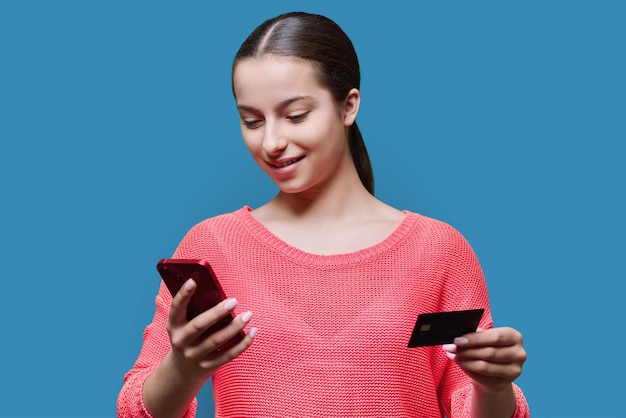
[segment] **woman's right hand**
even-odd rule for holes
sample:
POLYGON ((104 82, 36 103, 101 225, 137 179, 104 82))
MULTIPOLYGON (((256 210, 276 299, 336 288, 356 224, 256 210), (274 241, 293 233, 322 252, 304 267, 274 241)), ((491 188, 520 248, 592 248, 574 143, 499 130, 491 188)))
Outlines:
POLYGON ((232 298, 223 301, 189 321, 186 318, 188 302, 198 286, 192 279, 188 279, 174 297, 170 309, 167 328, 172 348, 171 355, 171 360, 180 373, 194 379, 206 379, 212 376, 218 368, 232 360, 245 351, 252 343, 257 328, 252 328, 240 342, 229 348, 218 351, 218 348, 241 332, 252 316, 252 311, 247 311, 239 315, 227 326, 211 334, 204 332, 211 326, 230 313, 237 305, 236 299, 232 298))
POLYGON ((187 319, 187 305, 197 286, 193 280, 187 280, 174 297, 170 309, 166 326, 172 348, 159 365, 147 378, 143 386, 143 398, 145 407, 152 417, 179 417, 184 416, 195 396, 207 379, 211 377, 217 369, 242 353, 252 344, 256 329, 251 329, 243 339, 232 347, 217 351, 220 346, 242 331, 251 317, 250 310, 239 315, 225 327, 213 333, 206 333, 207 329, 221 318, 229 314, 237 304, 236 299, 227 299, 189 321, 187 319))

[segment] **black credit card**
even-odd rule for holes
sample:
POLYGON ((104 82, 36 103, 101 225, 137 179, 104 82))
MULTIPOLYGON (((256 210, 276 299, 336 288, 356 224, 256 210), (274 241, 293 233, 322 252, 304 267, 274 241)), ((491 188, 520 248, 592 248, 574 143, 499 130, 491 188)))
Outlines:
POLYGON ((425 313, 419 315, 407 347, 417 347, 439 345, 453 343, 454 338, 476 331, 481 318, 485 309, 468 310, 430 313, 425 313))

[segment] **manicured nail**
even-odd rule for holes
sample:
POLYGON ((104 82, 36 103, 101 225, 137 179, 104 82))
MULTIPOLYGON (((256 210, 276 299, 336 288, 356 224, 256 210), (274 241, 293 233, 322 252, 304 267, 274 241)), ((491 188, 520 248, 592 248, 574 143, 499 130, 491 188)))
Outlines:
POLYGON ((195 281, 192 279, 187 279, 189 280, 185 281, 184 286, 185 290, 189 291, 189 289, 190 291, 195 284, 195 281))
POLYGON ((448 352, 446 352, 446 356, 451 360, 455 360, 456 354, 448 352))
POLYGON ((443 344, 442 347, 444 351, 452 353, 456 352, 456 350, 457 346, 454 344, 443 344))
POLYGON ((235 306, 237 306, 238 301, 234 298, 230 298, 224 305, 224 309, 228 310, 229 311, 235 308, 235 306))
POLYGON ((253 337, 255 336, 257 332, 257 328, 253 328, 248 332, 248 336, 251 338, 255 338, 253 337))
POLYGON ((242 316, 242 321, 245 323, 247 323, 250 319, 252 316, 252 312, 250 311, 246 311, 242 316))
POLYGON ((454 344, 456 344, 458 346, 464 346, 468 344, 469 342, 468 338, 464 337, 458 337, 454 339, 454 344))

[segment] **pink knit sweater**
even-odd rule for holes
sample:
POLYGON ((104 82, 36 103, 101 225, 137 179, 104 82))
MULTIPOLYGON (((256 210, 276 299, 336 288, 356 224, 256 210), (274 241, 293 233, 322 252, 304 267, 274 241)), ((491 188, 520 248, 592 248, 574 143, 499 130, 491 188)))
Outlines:
MULTIPOLYGON (((238 299, 237 313, 250 309, 254 314, 250 325, 259 328, 253 345, 237 359, 219 369, 213 379, 216 417, 439 417, 470 417, 470 380, 456 364, 447 359, 440 347, 406 348, 418 313, 479 308, 486 308, 481 327, 490 328, 492 323, 485 281, 477 259, 465 239, 450 225, 407 211, 405 220, 391 235, 377 245, 353 253, 333 255, 315 255, 301 251, 280 240, 252 217, 247 206, 238 211, 208 219, 193 227, 184 238, 175 253, 176 258, 206 259, 210 262, 227 295, 238 299)), ((149 416, 142 402, 142 384, 171 348, 165 327, 171 298, 165 286, 160 287, 153 321, 145 330, 143 347, 135 365, 126 375, 118 400, 118 415, 124 417, 149 416)), ((517 401, 516 418, 529 416, 528 406, 521 391, 515 386, 517 401)), ((195 415, 197 405, 195 399, 186 413, 190 417, 195 415)))

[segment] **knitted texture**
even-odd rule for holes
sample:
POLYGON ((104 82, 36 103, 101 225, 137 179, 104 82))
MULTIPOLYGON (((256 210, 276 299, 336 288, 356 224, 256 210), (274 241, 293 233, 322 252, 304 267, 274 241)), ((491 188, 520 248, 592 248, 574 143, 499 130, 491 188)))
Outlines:
MULTIPOLYGON (((240 301, 235 313, 251 310, 254 314, 249 327, 259 328, 254 343, 246 352, 217 371, 212 380, 217 417, 470 417, 471 381, 455 363, 449 360, 440 347, 406 348, 419 313, 480 308, 486 308, 480 327, 491 328, 492 322, 486 286, 478 260, 466 240, 452 227, 444 223, 410 212, 400 226, 381 243, 356 252, 334 255, 316 255, 304 252, 280 240, 251 216, 249 206, 238 211, 208 219, 193 227, 184 238, 174 254, 175 258, 206 259, 211 264, 227 295, 240 301)), ((144 344, 136 364, 126 375, 118 400, 118 415, 124 417, 149 416, 142 402, 142 384, 171 348, 165 326, 172 297, 162 284, 156 300, 156 314, 144 334, 144 344)), ((528 406, 521 391, 515 386, 517 405, 515 417, 529 417, 528 406)), ((198 403, 194 399, 185 416, 195 416, 198 403)))

